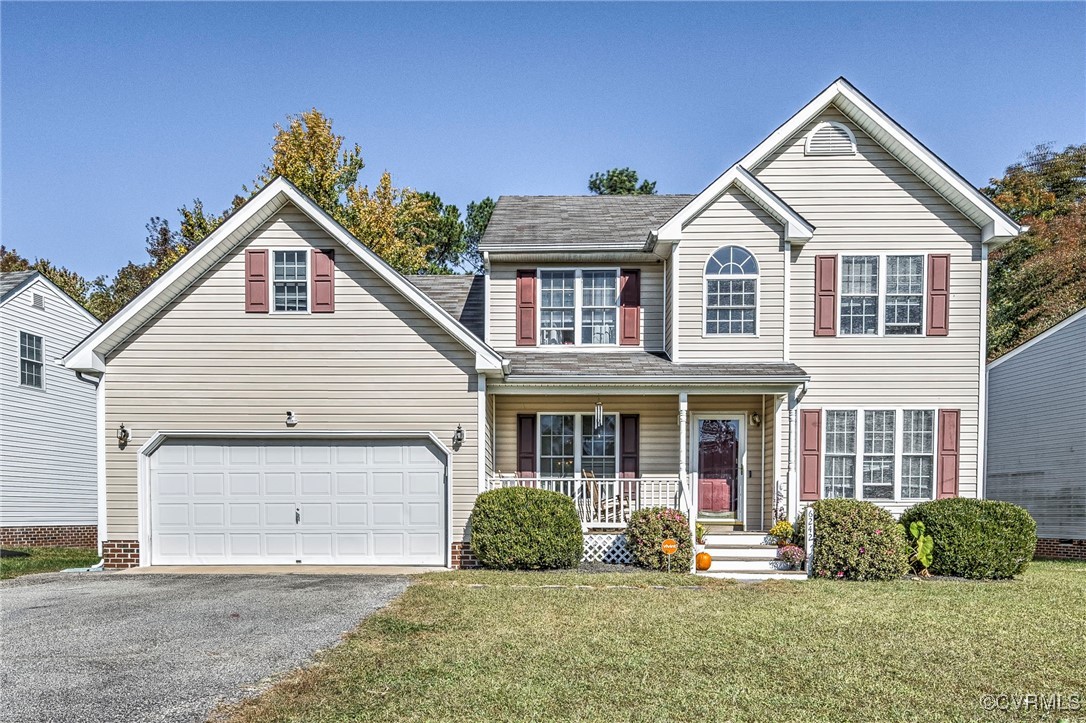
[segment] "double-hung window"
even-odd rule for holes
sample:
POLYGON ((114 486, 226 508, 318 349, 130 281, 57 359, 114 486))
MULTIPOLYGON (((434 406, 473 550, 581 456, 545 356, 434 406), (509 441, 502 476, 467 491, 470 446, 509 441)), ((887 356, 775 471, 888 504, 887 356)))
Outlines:
POLYGON ((42 389, 44 384, 43 340, 41 336, 20 332, 19 358, 20 362, 20 385, 42 389))
POLYGON ((918 335, 923 333, 924 257, 919 255, 860 255, 841 257, 840 329, 842 335, 918 335))
POLYGON ((617 269, 600 270, 539 270, 540 299, 540 344, 545 345, 617 345, 617 313, 619 305, 618 283, 619 273, 617 269))
POLYGON ((716 250, 708 260, 704 271, 705 283, 705 335, 756 335, 758 267, 757 261, 749 251, 737 246, 727 246, 716 250))
POLYGON ((935 411, 910 409, 827 410, 825 414, 823 495, 828 498, 855 498, 880 501, 931 499, 934 491, 935 411))
POLYGON ((305 312, 309 311, 308 254, 307 250, 276 250, 273 256, 273 311, 278 312, 305 312))
POLYGON ((602 424, 597 427, 593 415, 560 414, 541 414, 539 418, 539 476, 545 478, 573 477, 577 473, 589 473, 596 478, 614 478, 617 474, 618 451, 617 446, 617 415, 604 415, 602 424))

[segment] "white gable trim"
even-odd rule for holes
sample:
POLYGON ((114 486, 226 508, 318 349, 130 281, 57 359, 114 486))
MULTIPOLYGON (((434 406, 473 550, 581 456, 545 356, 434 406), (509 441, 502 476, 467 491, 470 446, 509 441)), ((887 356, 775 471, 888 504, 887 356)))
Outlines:
POLYGON ((284 178, 278 176, 232 215, 214 232, 173 266, 135 299, 70 352, 63 360, 65 367, 87 371, 105 372, 105 355, 154 316, 247 236, 287 203, 292 203, 381 278, 398 291, 454 338, 476 354, 477 371, 502 371, 502 359, 497 352, 479 340, 453 317, 355 238, 318 206, 284 178))
POLYGON ((660 241, 677 242, 681 240, 683 227, 699 215, 733 186, 739 189, 784 226, 784 240, 791 243, 803 244, 813 236, 815 227, 746 170, 742 164, 736 164, 725 172, 663 225, 657 232, 657 237, 660 241))
POLYGON ((1032 338, 994 360, 986 365, 989 371, 1043 340, 1055 334, 1062 329, 1081 319, 1086 318, 1086 308, 1084 308, 1074 314, 1051 327, 1040 334, 1032 338))
POLYGON ((948 165, 842 77, 829 86, 739 161, 739 165, 749 169, 755 168, 828 107, 833 105, 980 228, 982 242, 998 246, 1022 233, 1023 229, 948 165))
POLYGON ((34 272, 38 275, 30 277, 20 285, 12 289, 0 302, 0 308, 23 294, 37 284, 41 283, 50 289, 73 309, 77 311, 90 321, 97 325, 101 323, 97 318, 70 296, 40 272, 34 272))

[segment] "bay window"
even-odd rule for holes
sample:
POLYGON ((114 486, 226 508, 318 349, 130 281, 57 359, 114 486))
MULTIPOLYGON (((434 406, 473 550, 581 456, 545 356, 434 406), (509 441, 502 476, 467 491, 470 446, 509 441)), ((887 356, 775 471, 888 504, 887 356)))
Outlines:
POLYGON ((827 498, 856 498, 877 501, 932 499, 934 491, 935 410, 910 409, 826 410, 824 422, 823 496, 827 498))

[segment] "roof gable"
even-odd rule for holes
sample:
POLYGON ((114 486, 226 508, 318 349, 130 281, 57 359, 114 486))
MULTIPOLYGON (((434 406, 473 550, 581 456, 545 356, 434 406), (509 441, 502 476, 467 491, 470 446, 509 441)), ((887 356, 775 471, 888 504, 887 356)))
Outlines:
POLYGON ((60 300, 89 321, 96 325, 100 324, 99 320, 78 302, 45 276, 37 271, 0 272, 0 306, 17 298, 26 290, 37 284, 47 286, 60 300))
POLYGON ((105 356, 157 314, 240 243, 288 203, 293 204, 334 239, 433 320, 446 332, 476 354, 476 367, 481 371, 501 371, 502 360, 499 354, 481 341, 433 300, 414 286, 347 231, 285 178, 277 177, 232 215, 216 230, 119 312, 83 341, 62 360, 66 367, 75 369, 100 372, 105 370, 105 356))

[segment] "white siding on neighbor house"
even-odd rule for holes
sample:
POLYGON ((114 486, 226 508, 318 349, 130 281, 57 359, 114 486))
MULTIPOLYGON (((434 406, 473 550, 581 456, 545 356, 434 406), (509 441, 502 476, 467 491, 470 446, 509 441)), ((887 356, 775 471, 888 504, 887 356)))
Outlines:
MULTIPOLYGON (((790 359, 812 376, 802 408, 837 406, 954 408, 961 410, 960 496, 977 496, 980 367, 984 310, 980 235, 978 228, 833 107, 805 127, 752 172, 755 176, 817 228, 813 238, 802 247, 793 247, 791 268, 790 359), (814 337, 814 256, 824 254, 859 254, 880 252, 947 253, 951 255, 949 336, 941 337, 913 336, 884 337, 814 337), (807 130, 825 119, 846 124, 855 135, 859 152, 854 156, 805 156, 804 139, 807 130)), ((896 510, 904 505, 886 505, 896 510)))
POLYGON ((491 267, 490 298, 490 345, 497 350, 511 350, 516 348, 515 325, 516 303, 516 272, 521 269, 572 268, 625 268, 641 270, 641 333, 642 345, 646 350, 658 351, 663 349, 662 329, 663 325, 663 263, 650 264, 595 262, 546 263, 524 262, 515 264, 505 263, 493 263, 491 267))
POLYGON ((244 241, 107 358, 106 433, 125 423, 133 437, 125 449, 107 444, 109 539, 137 538, 137 450, 158 430, 286 431, 285 411, 293 410, 299 421, 295 431, 432 432, 448 448, 458 424, 463 426, 466 442, 451 456, 453 499, 452 517, 454 540, 461 537, 478 489, 478 413, 475 356, 293 206, 287 206, 244 241), (250 314, 245 312, 244 252, 245 248, 336 248, 334 314, 250 314))
POLYGON ((0 387, 0 526, 67 525, 95 525, 97 518, 96 396, 93 384, 79 381, 73 372, 54 363, 99 325, 46 283, 37 280, 9 299, 0 309, 0 387), (43 389, 24 387, 20 383, 20 331, 43 337, 43 389), (42 295, 45 309, 32 307, 33 295, 42 295))
POLYGON ((678 354, 682 362, 701 361, 781 360, 783 355, 784 305, 784 256, 781 225, 741 191, 730 189, 683 228, 679 265, 678 354), (759 266, 757 322, 757 336, 705 334, 705 264, 716 250, 729 245, 741 246, 754 254, 759 266))
POLYGON ((1037 522, 1039 538, 1086 538, 1086 395, 1086 312, 1080 312, 1075 320, 988 370, 986 497, 1011 502, 1025 507, 1037 522))

